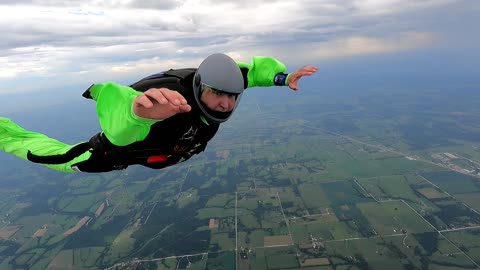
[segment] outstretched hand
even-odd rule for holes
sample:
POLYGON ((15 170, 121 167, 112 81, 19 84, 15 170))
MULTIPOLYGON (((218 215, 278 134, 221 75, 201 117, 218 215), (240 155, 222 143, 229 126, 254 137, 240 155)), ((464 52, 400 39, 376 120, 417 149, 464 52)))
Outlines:
POLYGON ((143 94, 135 98, 133 108, 135 114, 140 117, 144 118, 160 120, 166 119, 179 113, 189 112, 191 110, 191 106, 187 104, 186 100, 179 92, 175 91, 165 88, 151 88, 143 93, 143 94))
POLYGON ((313 66, 304 66, 296 71, 289 74, 288 79, 288 85, 292 90, 297 91, 298 89, 298 83, 300 79, 304 76, 309 76, 315 73, 315 72, 319 69, 313 66))

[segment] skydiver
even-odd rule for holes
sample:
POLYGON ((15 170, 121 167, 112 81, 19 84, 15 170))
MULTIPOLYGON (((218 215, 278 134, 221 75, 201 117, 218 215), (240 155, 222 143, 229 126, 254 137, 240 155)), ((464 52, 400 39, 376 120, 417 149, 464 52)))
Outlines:
POLYGON ((114 170, 126 169, 129 165, 138 164, 155 169, 159 169, 182 162, 203 151, 222 123, 228 120, 237 107, 244 90, 251 87, 288 86, 293 90, 298 90, 298 81, 304 76, 309 76, 317 72, 317 67, 305 66, 289 74, 285 74, 286 66, 278 60, 268 57, 253 57, 251 64, 237 62, 223 54, 214 54, 209 56, 196 68, 170 70, 149 76, 129 86, 120 85, 113 82, 94 84, 83 93, 84 97, 95 100, 98 117, 102 131, 94 136, 87 142, 71 145, 58 141, 40 133, 25 130, 7 118, 0 118, 0 149, 23 159, 43 164, 52 169, 63 172, 106 172, 114 170))

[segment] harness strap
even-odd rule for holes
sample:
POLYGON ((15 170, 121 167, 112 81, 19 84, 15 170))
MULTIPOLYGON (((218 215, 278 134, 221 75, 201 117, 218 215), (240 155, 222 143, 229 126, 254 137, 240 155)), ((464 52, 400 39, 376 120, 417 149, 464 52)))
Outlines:
POLYGON ((78 144, 73 147, 65 153, 63 154, 45 156, 41 156, 33 154, 30 150, 27 153, 27 159, 32 162, 36 163, 47 164, 63 164, 68 162, 86 152, 90 150, 90 145, 87 141, 82 143, 78 144))

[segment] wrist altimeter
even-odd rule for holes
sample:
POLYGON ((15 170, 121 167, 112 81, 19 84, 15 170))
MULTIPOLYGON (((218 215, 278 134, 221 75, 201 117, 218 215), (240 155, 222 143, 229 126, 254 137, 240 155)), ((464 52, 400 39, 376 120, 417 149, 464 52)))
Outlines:
POLYGON ((288 80, 287 82, 288 74, 283 73, 279 73, 275 75, 274 80, 274 85, 279 86, 283 86, 288 85, 288 80))

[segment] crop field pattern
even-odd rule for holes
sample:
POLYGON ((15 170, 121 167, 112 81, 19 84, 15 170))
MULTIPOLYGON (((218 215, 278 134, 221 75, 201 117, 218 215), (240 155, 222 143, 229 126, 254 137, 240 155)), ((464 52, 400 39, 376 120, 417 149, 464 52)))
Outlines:
MULTIPOLYGON (((182 164, 158 171, 133 166, 127 170, 95 175, 83 174, 67 175, 31 167, 23 168, 21 175, 4 176, 0 194, 0 212, 3 224, 0 229, 0 269, 284 269, 477 269, 480 264, 480 181, 479 176, 480 144, 472 140, 456 141, 455 147, 448 143, 450 137, 432 139, 429 135, 418 130, 421 113, 416 117, 391 113, 392 118, 384 119, 377 113, 385 109, 378 104, 367 109, 346 98, 343 105, 325 104, 321 107, 299 97, 302 110, 296 112, 284 111, 280 103, 262 107, 253 99, 247 99, 238 111, 242 116, 227 123, 203 153, 182 164)), ((406 105, 400 101, 389 109, 394 110, 406 105)), ((446 134, 439 132, 449 137, 458 134, 450 129, 446 134)), ((471 126, 480 127, 479 122, 472 122, 471 126)))

